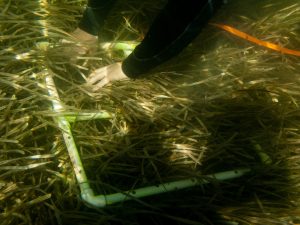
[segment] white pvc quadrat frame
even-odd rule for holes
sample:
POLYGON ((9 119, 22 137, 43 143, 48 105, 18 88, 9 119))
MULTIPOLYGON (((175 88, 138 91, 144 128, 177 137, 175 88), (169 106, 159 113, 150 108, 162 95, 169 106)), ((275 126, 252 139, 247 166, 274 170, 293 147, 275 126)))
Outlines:
MULTIPOLYGON (((150 186, 112 194, 104 195, 96 195, 90 185, 84 168, 75 142, 72 133, 70 122, 82 120, 101 119, 108 119, 113 116, 107 112, 103 111, 95 113, 66 113, 64 107, 60 100, 53 78, 52 72, 47 69, 44 69, 46 85, 52 104, 53 111, 59 115, 54 118, 62 132, 63 136, 73 167, 76 178, 81 191, 81 198, 89 205, 96 207, 104 207, 108 205, 129 200, 182 189, 204 184, 209 183, 209 180, 214 179, 220 181, 237 178, 242 176, 251 171, 249 168, 238 169, 236 170, 226 171, 204 176, 202 179, 196 178, 185 179, 167 183, 163 183, 155 186, 150 186)), ((135 46, 135 44, 130 44, 126 43, 104 43, 100 45, 104 49, 114 49, 123 51, 124 55, 125 56, 129 54, 135 46)), ((254 149, 264 164, 268 164, 272 162, 269 156, 264 151, 258 143, 253 143, 254 149)), ((38 21, 42 28, 42 33, 47 41, 48 33, 47 21, 45 20, 38 21)), ((44 9, 44 15, 40 16, 45 17, 50 14, 47 9, 48 4, 46 0, 38 0, 40 7, 44 9)), ((228 0, 224 0, 225 4, 228 0)))
POLYGON ((50 70, 45 70, 46 76, 45 80, 47 89, 52 102, 53 110, 58 115, 54 118, 62 132, 65 144, 73 166, 74 171, 81 193, 81 198, 89 205, 96 207, 102 207, 127 200, 139 198, 163 193, 182 189, 209 183, 209 180, 214 179, 220 181, 241 177, 242 176, 250 171, 250 169, 246 168, 228 171, 207 175, 200 179, 196 178, 185 179, 151 186, 144 187, 127 191, 104 195, 96 195, 90 185, 83 165, 71 130, 70 122, 75 121, 81 121, 95 119, 110 119, 113 115, 107 112, 103 111, 96 113, 71 113, 69 112, 64 114, 64 108, 61 102, 50 70))

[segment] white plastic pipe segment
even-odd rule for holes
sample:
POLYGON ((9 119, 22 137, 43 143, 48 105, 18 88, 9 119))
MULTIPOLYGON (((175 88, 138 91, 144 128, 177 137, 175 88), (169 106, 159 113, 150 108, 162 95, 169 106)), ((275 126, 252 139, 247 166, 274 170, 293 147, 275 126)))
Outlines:
POLYGON ((129 56, 131 53, 139 43, 140 42, 130 41, 122 41, 118 42, 104 42, 100 44, 101 48, 107 51, 111 51, 109 50, 116 51, 122 51, 124 56, 125 57, 129 56))
MULTIPOLYGON (((60 116, 55 118, 58 124, 58 125, 62 132, 63 136, 68 152, 69 155, 72 162, 75 174, 77 181, 80 186, 82 194, 88 191, 86 190, 90 190, 89 184, 87 182, 87 178, 80 158, 72 133, 70 126, 70 124, 66 118, 62 116, 60 116)), ((62 112, 64 108, 60 101, 58 93, 53 79, 50 73, 46 78, 46 86, 48 90, 49 95, 51 98, 52 103, 54 112, 60 113, 62 112)), ((44 72, 49 73, 47 70, 44 72)))
POLYGON ((211 179, 222 181, 226 180, 240 177, 249 172, 250 172, 250 169, 237 169, 239 170, 227 171, 205 176, 201 179, 197 178, 194 178, 165 183, 153 186, 144 187, 121 193, 117 193, 106 195, 99 195, 95 196, 93 192, 86 188, 86 191, 82 193, 82 197, 84 201, 91 205, 95 207, 104 207, 116 203, 134 199, 168 192, 182 189, 201 185, 209 183, 211 179))
POLYGON ((109 113, 105 111, 98 111, 100 112, 91 113, 83 112, 73 113, 69 113, 64 115, 65 119, 69 122, 83 121, 99 119, 109 119, 113 117, 113 114, 109 113))

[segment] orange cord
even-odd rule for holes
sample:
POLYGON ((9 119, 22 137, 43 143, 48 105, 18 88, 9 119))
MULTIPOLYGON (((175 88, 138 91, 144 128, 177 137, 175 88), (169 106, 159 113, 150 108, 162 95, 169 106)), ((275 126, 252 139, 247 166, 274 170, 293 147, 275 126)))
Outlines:
POLYGON ((300 51, 299 51, 288 49, 272 43, 260 40, 254 37, 236 29, 227 25, 220 24, 210 23, 212 25, 222 29, 239 37, 254 43, 258 45, 263 46, 270 49, 277 51, 281 53, 286 54, 297 56, 300 56, 300 51))

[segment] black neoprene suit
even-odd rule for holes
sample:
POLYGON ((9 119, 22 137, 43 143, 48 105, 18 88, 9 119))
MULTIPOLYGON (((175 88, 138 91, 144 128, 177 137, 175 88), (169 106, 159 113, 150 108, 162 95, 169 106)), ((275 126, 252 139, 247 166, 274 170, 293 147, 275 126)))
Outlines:
MULTIPOLYGON (((123 71, 129 78, 136 78, 176 55, 185 47, 199 34, 201 30, 207 23, 215 11, 223 2, 223 0, 169 0, 164 7, 156 17, 144 39, 127 58, 123 61, 122 66, 123 71)), ((79 27, 90 34, 97 35, 99 30, 103 25, 106 18, 109 12, 117 0, 89 0, 89 2, 82 19, 79 24, 79 27)))

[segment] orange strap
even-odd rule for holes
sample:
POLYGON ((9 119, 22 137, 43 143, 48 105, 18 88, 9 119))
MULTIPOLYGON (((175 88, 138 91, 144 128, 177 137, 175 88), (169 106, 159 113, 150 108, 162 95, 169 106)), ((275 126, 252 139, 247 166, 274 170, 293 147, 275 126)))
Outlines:
POLYGON ((270 49, 280 52, 284 54, 294 55, 296 56, 300 56, 300 51, 299 51, 288 49, 272 43, 260 40, 254 37, 236 29, 227 25, 220 24, 210 23, 212 25, 222 29, 239 37, 254 43, 258 45, 263 46, 270 49))

